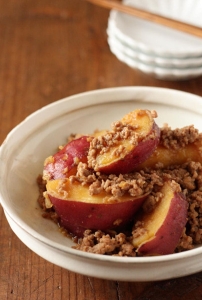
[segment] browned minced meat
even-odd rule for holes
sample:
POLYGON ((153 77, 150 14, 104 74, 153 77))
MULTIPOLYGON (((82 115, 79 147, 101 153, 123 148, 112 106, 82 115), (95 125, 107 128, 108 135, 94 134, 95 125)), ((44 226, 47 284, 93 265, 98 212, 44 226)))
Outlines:
MULTIPOLYGON (((188 202, 188 218, 187 223, 175 252, 179 252, 191 249, 196 245, 202 243, 202 165, 198 162, 188 162, 179 166, 170 166, 169 168, 156 170, 144 170, 125 175, 121 174, 119 176, 113 175, 105 175, 98 172, 95 172, 84 163, 79 163, 76 176, 70 176, 71 181, 77 181, 84 185, 88 184, 91 195, 98 194, 103 191, 111 195, 110 200, 116 199, 127 193, 134 197, 142 195, 146 193, 150 193, 142 208, 144 211, 151 211, 161 199, 162 196, 159 190, 165 181, 171 179, 178 183, 188 202)), ((136 252, 131 242, 132 238, 132 228, 127 232, 117 232, 111 231, 107 232, 86 230, 83 238, 78 240, 78 242, 74 248, 84 251, 108 255, 129 256, 135 256, 136 252)), ((171 130, 168 126, 164 126, 161 131, 161 138, 160 143, 169 148, 182 147, 187 144, 198 140, 202 138, 200 133, 192 125, 181 129, 171 130)), ((137 223, 137 229, 136 234, 140 234, 144 227, 137 223)), ((41 206, 44 208, 43 196, 38 199, 41 206)), ((44 183, 40 183, 38 188, 43 192, 44 183)), ((54 210, 49 210, 47 214, 54 214, 54 210)))
POLYGON ((161 129, 160 144, 167 148, 171 148, 176 149, 180 147, 184 147, 186 145, 190 143, 196 142, 198 140, 202 138, 202 135, 193 125, 184 127, 179 129, 180 128, 177 128, 173 130, 166 124, 161 129))
POLYGON ((82 240, 79 241, 82 243, 79 243, 73 248, 78 249, 87 252, 110 255, 123 256, 132 256, 132 257, 136 256, 136 253, 134 248, 130 241, 130 237, 129 239, 124 233, 117 233, 113 232, 109 233, 105 233, 99 230, 95 232, 92 232, 91 230, 87 230, 84 232, 84 236, 82 240))
POLYGON ((148 173, 143 171, 127 174, 113 175, 115 174, 108 175, 102 174, 99 172, 95 172, 91 169, 88 168, 87 164, 79 162, 78 169, 76 176, 70 176, 70 180, 79 182, 83 185, 89 185, 89 191, 91 195, 99 194, 100 192, 104 191, 111 195, 115 199, 122 196, 127 193, 133 197, 140 196, 146 193, 151 193, 155 186, 162 186, 163 182, 163 178, 156 173, 148 173))
MULTIPOLYGON (((158 201, 161 199, 161 195, 158 191, 159 188, 166 179, 172 179, 179 183, 184 194, 188 202, 188 218, 187 223, 181 238, 177 247, 176 252, 192 249, 194 245, 202 243, 202 173, 202 165, 199 163, 193 162, 189 162, 181 166, 177 166, 168 168, 164 170, 152 170, 144 173, 145 178, 149 181, 149 177, 151 181, 153 186, 152 192, 147 199, 143 206, 143 210, 149 211, 153 209, 158 201)), ((92 237, 97 233, 86 231, 83 240, 82 238, 76 248, 88 252, 98 253, 103 252, 103 241, 102 239, 101 251, 99 247, 100 241, 92 237), (88 233, 90 236, 91 244, 88 244, 88 233)), ((111 235, 111 239, 109 242, 110 236, 109 232, 105 235, 103 232, 103 238, 107 237, 106 238, 108 242, 106 243, 113 243, 115 248, 111 254, 115 255, 121 255, 122 252, 117 252, 118 250, 115 237, 111 235)), ((125 239, 124 244, 129 245, 133 235, 124 235, 125 239)), ((141 231, 145 229, 139 223, 139 231, 135 232, 141 235, 141 231)), ((135 249, 132 246, 131 251, 131 255, 129 254, 126 256, 134 256, 135 249)), ((109 254, 107 250, 106 252, 101 254, 109 254)), ((126 254, 123 254, 124 257, 126 254)))
POLYGON ((42 175, 39 175, 37 178, 37 182, 39 190, 39 195, 37 201, 40 207, 42 208, 43 212, 42 216, 45 218, 53 220, 55 223, 59 224, 59 220, 58 216, 54 210, 55 209, 51 208, 47 209, 45 205, 45 199, 43 195, 43 194, 46 190, 46 182, 43 180, 42 175))
MULTIPOLYGON (((112 130, 105 133, 107 134, 93 138, 90 144, 90 146, 88 156, 88 167, 93 168, 91 169, 97 170, 96 155, 98 151, 100 155, 101 154, 106 153, 110 148, 115 146, 119 144, 120 140, 126 139, 129 140, 132 145, 137 145, 140 139, 141 139, 141 141, 148 139, 155 139, 156 135, 156 131, 152 131, 149 135, 144 137, 136 130, 139 127, 123 123, 120 121, 112 123, 112 130)), ((114 150, 113 154, 117 156, 118 157, 124 157, 125 155, 125 149, 123 145, 119 145, 119 147, 114 150)), ((158 116, 157 115, 156 111, 152 111, 151 114, 154 117, 158 116)))

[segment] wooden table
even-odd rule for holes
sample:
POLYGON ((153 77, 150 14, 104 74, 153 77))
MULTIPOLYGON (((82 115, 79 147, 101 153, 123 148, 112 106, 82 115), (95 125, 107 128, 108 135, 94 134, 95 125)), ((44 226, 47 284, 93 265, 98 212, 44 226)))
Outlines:
MULTIPOLYGON (((18 0, 0 0, 0 122, 0 142, 2 143, 9 131, 31 113, 49 103, 73 94, 94 89, 119 86, 151 86, 171 88, 193 93, 202 96, 202 77, 185 81, 168 81, 156 79, 137 70, 133 70, 121 62, 109 51, 106 32, 109 11, 79 0, 59 0, 55 1, 47 0, 36 1, 18 0)), ((11 230, 5 218, 2 207, 0 207, 0 300, 45 300, 73 299, 84 300, 129 300, 133 299, 152 300, 202 299, 202 272, 191 276, 158 282, 120 282, 91 278, 73 273, 49 263, 35 254, 20 241, 11 230)))

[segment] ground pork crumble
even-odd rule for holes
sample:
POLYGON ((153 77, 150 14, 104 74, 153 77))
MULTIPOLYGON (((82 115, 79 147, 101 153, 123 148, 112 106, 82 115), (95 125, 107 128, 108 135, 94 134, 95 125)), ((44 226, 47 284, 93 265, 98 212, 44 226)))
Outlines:
MULTIPOLYGON (((124 157, 126 149, 122 144, 120 146, 120 140, 126 140, 126 139, 130 141, 131 145, 137 145, 141 141, 148 139, 155 139, 156 135, 156 131, 152 130, 149 135, 144 135, 138 131, 138 125, 133 126, 127 123, 124 118, 120 121, 115 122, 111 124, 112 129, 109 131, 107 131, 105 135, 96 137, 91 141, 89 150, 88 155, 88 167, 97 170, 96 155, 98 150, 100 155, 101 155, 109 151, 109 149, 119 145, 119 146, 119 147, 114 150, 113 155, 120 157, 124 157)), ((139 111, 138 114, 141 115, 147 114, 150 119, 158 117, 156 111, 149 111, 139 111)), ((134 119, 133 113, 129 118, 134 119)))
POLYGON ((180 147, 183 147, 188 144, 195 142, 202 138, 202 133, 199 133, 198 129, 194 128, 194 126, 193 125, 184 127, 179 129, 180 128, 177 128, 173 130, 167 125, 169 124, 165 124, 161 129, 160 144, 167 148, 171 148, 176 149, 180 147))
MULTIPOLYGON (((107 175, 93 171, 91 167, 85 163, 79 162, 76 175, 70 177, 70 181, 77 181, 83 185, 89 185, 89 191, 91 195, 95 195, 104 191, 110 195, 110 200, 116 199, 127 193, 134 197, 143 195, 147 193, 149 194, 141 209, 148 212, 153 210, 158 202, 161 201, 162 195, 159 191, 161 187, 166 180, 172 180, 178 184, 188 203, 188 217, 186 226, 174 252, 179 252, 192 249, 194 246, 202 243, 202 165, 198 162, 190 161, 180 166, 173 166, 163 169, 147 169, 127 174, 113 175, 115 174, 107 175)), ((74 248, 80 250, 88 252, 109 255, 135 257, 137 254, 132 244, 132 238, 143 233, 144 227, 140 221, 132 231, 132 226, 125 231, 120 233, 112 230, 107 232, 86 230, 82 239, 77 239, 74 248)), ((188 144, 201 140, 202 136, 194 126, 188 126, 181 129, 172 130, 166 123, 165 126, 161 129, 160 144, 167 148, 174 148, 183 147, 188 144)), ((44 212, 43 216, 49 218, 58 223, 58 217, 52 207, 48 210, 45 206, 45 202, 43 194, 45 191, 45 182, 40 175, 37 180, 39 188, 39 196, 38 201, 44 212)), ((107 139, 115 144, 120 135, 108 136, 106 135, 105 140, 100 141, 100 146, 106 143, 106 147, 102 150, 104 151, 108 148, 107 139)), ((118 122, 113 124, 121 135, 128 136, 130 131, 128 127, 121 128, 118 122)), ((96 148, 99 144, 96 142, 96 148)))

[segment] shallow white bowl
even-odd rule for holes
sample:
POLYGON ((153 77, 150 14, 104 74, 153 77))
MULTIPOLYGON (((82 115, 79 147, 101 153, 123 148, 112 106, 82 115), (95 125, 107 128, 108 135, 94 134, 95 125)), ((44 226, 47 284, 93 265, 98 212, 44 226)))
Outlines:
POLYGON ((49 220, 42 218, 40 209, 37 204, 38 189, 35 178, 41 173, 44 159, 55 151, 58 145, 65 143, 68 135, 74 132, 91 133, 95 129, 108 127, 112 121, 117 120, 126 113, 136 108, 157 109, 159 116, 156 122, 161 126, 165 121, 174 127, 193 124, 202 131, 202 101, 201 97, 174 90, 145 87, 120 87, 100 90, 79 94, 56 102, 36 111, 11 131, 2 145, 0 151, 0 199, 6 216, 11 227, 18 237, 33 251, 45 259, 59 266, 75 272, 90 276, 112 280, 133 281, 155 281, 188 275, 202 270, 202 247, 181 253, 163 256, 149 257, 113 257, 87 253, 72 249, 73 242, 61 234, 55 224, 49 220))
MULTIPOLYGON (((129 46, 142 51, 148 54, 166 57, 173 57, 177 58, 202 56, 202 39, 167 27, 147 21, 113 10, 112 10, 109 17, 109 22, 110 22, 120 39, 129 46)), ((149 0, 127 0, 123 2, 127 5, 132 6, 168 17, 183 21, 202 27, 202 17, 201 19, 202 3, 200 0, 149 0)))
POLYGON ((146 63, 138 58, 138 57, 135 58, 131 56, 128 52, 125 47, 117 47, 117 43, 115 44, 109 37, 108 41, 109 47, 112 53, 122 62, 126 64, 131 68, 140 70, 145 73, 153 76, 159 79, 166 80, 185 80, 193 78, 195 78, 202 75, 202 66, 197 67, 183 68, 170 67, 168 68, 160 66, 156 64, 150 64, 146 63))
POLYGON ((157 67, 169 69, 179 69, 181 70, 194 68, 198 68, 202 67, 202 56, 200 57, 180 58, 176 58, 170 57, 170 58, 155 56, 157 55, 150 55, 141 51, 137 49, 134 49, 126 44, 127 43, 122 42, 116 34, 115 30, 112 29, 109 24, 107 29, 108 39, 108 44, 112 46, 117 48, 117 50, 122 52, 127 56, 144 64, 157 67))

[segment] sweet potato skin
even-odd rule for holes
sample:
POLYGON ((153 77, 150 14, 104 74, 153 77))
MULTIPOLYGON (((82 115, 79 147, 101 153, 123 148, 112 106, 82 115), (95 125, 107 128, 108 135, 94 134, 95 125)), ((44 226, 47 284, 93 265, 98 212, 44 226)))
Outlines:
POLYGON ((148 194, 137 196, 139 197, 133 197, 127 194, 111 200, 111 196, 105 192, 97 195, 90 196, 88 186, 83 186, 76 182, 71 182, 69 179, 64 180, 55 180, 47 182, 47 191, 48 197, 60 219, 60 225, 65 228, 74 235, 81 236, 86 229, 99 230, 121 229, 131 222, 133 219, 135 214, 140 207, 142 205, 148 194))
POLYGON ((133 244, 137 249, 138 254, 143 256, 154 255, 164 255, 173 253, 178 243, 183 231, 187 221, 187 214, 188 204, 184 196, 181 192, 174 190, 172 182, 168 181, 169 182, 165 182, 161 190, 163 197, 160 202, 154 210, 150 213, 144 213, 139 221, 143 222, 143 226, 144 234, 139 237, 135 237, 133 240, 133 244))
POLYGON ((56 153, 50 158, 45 161, 44 166, 43 175, 44 179, 51 180, 65 178, 76 174, 77 170, 77 166, 80 161, 86 163, 87 161, 87 156, 90 144, 88 136, 83 136, 79 138, 74 140, 73 140, 64 146, 61 150, 56 153))

